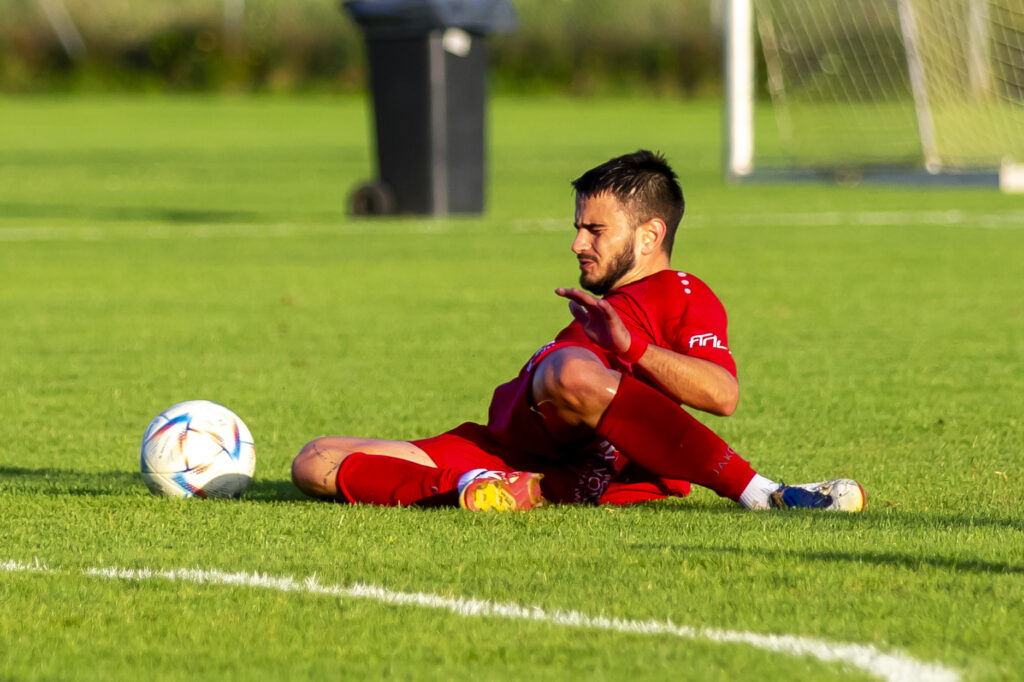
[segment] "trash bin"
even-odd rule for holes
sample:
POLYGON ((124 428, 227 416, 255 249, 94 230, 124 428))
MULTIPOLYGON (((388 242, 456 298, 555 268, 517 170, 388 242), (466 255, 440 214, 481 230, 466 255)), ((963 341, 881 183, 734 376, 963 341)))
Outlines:
POLYGON ((360 215, 407 213, 438 215, 483 212, 486 181, 485 160, 486 34, 514 29, 515 12, 508 0, 351 0, 343 4, 365 33, 374 113, 378 178, 356 189, 351 196, 351 212, 360 215))

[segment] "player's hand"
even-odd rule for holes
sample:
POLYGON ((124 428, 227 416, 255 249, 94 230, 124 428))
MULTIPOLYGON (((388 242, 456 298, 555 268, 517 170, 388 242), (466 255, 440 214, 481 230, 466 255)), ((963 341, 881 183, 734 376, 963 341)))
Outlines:
POLYGON ((573 316, 582 326, 588 338, 601 347, 618 355, 626 354, 632 342, 631 334, 615 310, 607 301, 575 288, 557 288, 554 293, 569 300, 569 307, 573 316))

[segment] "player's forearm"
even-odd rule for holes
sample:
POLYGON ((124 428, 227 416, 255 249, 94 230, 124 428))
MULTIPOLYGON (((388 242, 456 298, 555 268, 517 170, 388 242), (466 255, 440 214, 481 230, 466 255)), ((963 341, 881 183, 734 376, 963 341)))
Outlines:
POLYGON ((668 395, 681 404, 722 416, 729 416, 735 411, 739 397, 738 382, 727 370, 709 361, 680 354, 662 347, 650 345, 634 366, 638 367, 668 395))

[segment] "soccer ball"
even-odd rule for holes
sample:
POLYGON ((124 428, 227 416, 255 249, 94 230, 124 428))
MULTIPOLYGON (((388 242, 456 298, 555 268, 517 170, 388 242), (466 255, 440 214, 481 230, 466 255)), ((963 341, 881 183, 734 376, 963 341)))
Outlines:
POLYGON ((229 409, 219 404, 203 400, 193 400, 174 405, 160 413, 150 424, 143 437, 140 460, 142 477, 153 494, 177 497, 200 497, 239 498, 252 478, 255 462, 255 450, 252 435, 244 423, 229 409))

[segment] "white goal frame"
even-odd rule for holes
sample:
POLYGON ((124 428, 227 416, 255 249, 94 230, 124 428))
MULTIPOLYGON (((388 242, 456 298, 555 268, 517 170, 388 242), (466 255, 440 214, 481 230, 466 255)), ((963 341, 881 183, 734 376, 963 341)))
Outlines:
MULTIPOLYGON (((918 29, 913 0, 878 0, 890 3, 898 12, 900 29, 921 154, 920 167, 916 169, 906 167, 853 169, 849 167, 834 169, 796 166, 788 167, 757 168, 755 118, 758 50, 757 19, 755 15, 755 0, 722 0, 724 77, 723 162, 726 179, 732 181, 752 179, 851 179, 877 179, 884 181, 998 185, 1002 176, 1004 189, 1012 191, 1006 180, 1023 177, 1021 167, 1008 156, 1002 159, 1002 168, 997 164, 977 168, 944 167, 937 142, 924 65, 919 47, 918 29)), ((970 0, 968 19, 963 29, 970 92, 985 95, 992 82, 988 69, 988 0, 970 0)), ((770 91, 781 90, 781 75, 770 68, 766 76, 770 91)))

